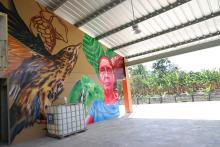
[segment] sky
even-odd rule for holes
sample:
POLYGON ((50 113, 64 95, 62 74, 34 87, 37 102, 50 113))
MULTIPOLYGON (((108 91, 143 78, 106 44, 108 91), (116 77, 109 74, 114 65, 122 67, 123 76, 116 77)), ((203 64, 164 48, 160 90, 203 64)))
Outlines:
MULTIPOLYGON (((220 46, 218 46, 216 47, 210 48, 202 50, 184 54, 176 56, 171 57, 167 58, 173 63, 178 66, 179 69, 186 71, 200 71, 203 69, 214 70, 218 70, 220 67, 220 46)), ((145 68, 146 66, 148 70, 151 70, 152 64, 156 61, 150 61, 152 62, 144 63, 145 68)))

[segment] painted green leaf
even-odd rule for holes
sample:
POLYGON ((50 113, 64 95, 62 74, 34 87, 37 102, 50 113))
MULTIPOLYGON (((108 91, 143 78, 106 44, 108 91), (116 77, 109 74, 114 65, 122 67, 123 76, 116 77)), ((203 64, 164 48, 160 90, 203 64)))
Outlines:
POLYGON ((80 102, 80 100, 82 88, 81 80, 78 80, 71 90, 68 97, 68 103, 72 104, 76 104, 80 102))
POLYGON ((105 55, 104 51, 100 43, 95 39, 86 34, 85 33, 83 40, 83 48, 84 54, 86 57, 88 61, 92 66, 98 76, 98 61, 101 56, 105 55))
POLYGON ((87 76, 85 76, 85 75, 80 78, 82 79, 78 81, 73 87, 69 95, 68 100, 69 103, 80 103, 78 102, 83 101, 85 107, 87 112, 88 112, 89 109, 93 101, 99 99, 103 100, 103 90, 101 86, 97 84, 87 76))
POLYGON ((89 109, 91 105, 94 100, 101 99, 103 100, 103 91, 101 86, 96 83, 87 76, 82 76, 81 79, 83 90, 83 100, 87 110, 88 112, 88 108, 89 109))
POLYGON ((110 59, 116 55, 116 54, 112 49, 108 48, 107 47, 106 56, 110 59))

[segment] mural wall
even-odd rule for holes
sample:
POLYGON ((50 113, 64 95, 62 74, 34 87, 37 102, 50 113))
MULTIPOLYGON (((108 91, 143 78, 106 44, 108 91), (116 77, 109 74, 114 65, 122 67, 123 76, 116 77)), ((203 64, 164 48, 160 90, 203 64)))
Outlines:
POLYGON ((115 118, 119 116, 118 93, 116 85, 116 81, 124 78, 125 73, 124 72, 124 61, 122 57, 114 53, 111 49, 107 49, 105 53, 100 43, 93 38, 85 34, 83 40, 83 50, 86 57, 88 61, 91 65, 96 73, 96 74, 99 79, 100 85, 95 83, 88 77, 84 76, 76 83, 71 92, 68 98, 70 103, 76 103, 81 101, 85 104, 88 114, 86 121, 88 124, 101 121, 107 119, 115 118))
POLYGON ((0 11, 8 14, 9 42, 9 66, 4 72, 0 72, 0 77, 8 77, 10 81, 9 96, 10 108, 10 134, 11 140, 15 139, 19 141, 19 136, 23 136, 22 140, 28 139, 27 131, 34 127, 39 129, 38 125, 43 123, 43 129, 45 126, 46 114, 45 110, 48 105, 55 104, 62 104, 64 101, 64 97, 67 97, 69 103, 77 103, 82 102, 85 104, 87 113, 87 123, 92 123, 119 116, 118 99, 118 94, 116 84, 116 80, 124 78, 124 65, 123 58, 115 54, 109 49, 103 49, 103 46, 94 39, 87 35, 58 17, 32 0, 6 0, 0 3, 0 11))

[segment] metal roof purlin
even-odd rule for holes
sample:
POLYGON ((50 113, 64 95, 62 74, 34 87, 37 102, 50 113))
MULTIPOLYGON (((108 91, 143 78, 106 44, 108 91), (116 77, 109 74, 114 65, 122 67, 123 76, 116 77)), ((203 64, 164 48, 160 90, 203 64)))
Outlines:
POLYGON ((168 6, 162 8, 151 13, 141 17, 135 20, 122 25, 109 31, 97 36, 98 37, 94 37, 99 40, 103 38, 111 35, 119 31, 129 27, 135 24, 137 24, 141 22, 151 18, 155 16, 159 15, 169 10, 179 6, 186 3, 187 2, 192 1, 190 0, 177 0, 177 1, 173 3, 168 5, 168 6))
POLYGON ((104 6, 99 9, 91 14, 90 14, 86 17, 79 21, 74 24, 76 27, 79 27, 85 24, 93 19, 109 10, 116 6, 125 1, 126 0, 112 0, 111 2, 104 6))
POLYGON ((146 41, 146 40, 154 38, 164 34, 172 32, 188 26, 204 21, 208 19, 215 18, 213 17, 220 16, 220 11, 213 13, 209 15, 201 17, 201 18, 193 20, 194 21, 190 21, 186 23, 182 24, 178 26, 176 26, 172 28, 156 33, 148 36, 143 37, 139 39, 129 42, 126 43, 112 48, 114 50, 116 50, 124 47, 129 46, 133 44, 140 43, 138 42, 146 41))

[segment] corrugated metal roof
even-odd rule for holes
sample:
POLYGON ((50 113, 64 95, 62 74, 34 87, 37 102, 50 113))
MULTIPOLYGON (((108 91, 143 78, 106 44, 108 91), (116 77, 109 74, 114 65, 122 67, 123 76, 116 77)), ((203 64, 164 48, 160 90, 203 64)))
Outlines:
POLYGON ((123 50, 127 51, 127 54, 124 56, 130 56, 130 55, 142 52, 146 50, 148 50, 156 48, 160 48, 160 47, 169 45, 174 44, 180 42, 184 42, 184 41, 192 39, 206 35, 210 33, 213 33, 219 31, 220 23, 216 23, 219 22, 220 22, 220 16, 201 22, 197 24, 192 25, 166 34, 150 39, 136 44, 119 49, 118 52, 120 53, 121 50, 123 50), (156 42, 154 43, 153 43, 153 47, 147 47, 153 42, 156 42), (139 48, 136 46, 144 46, 144 48, 139 48))
MULTIPOLYGON (((152 50, 171 46, 175 44, 181 45, 188 42, 190 40, 195 40, 195 38, 201 38, 206 35, 215 33, 220 31, 220 0, 193 0, 172 8, 162 13, 140 22, 138 25, 142 33, 134 35, 131 27, 125 28, 100 39, 101 42, 108 47, 117 49, 116 52, 125 57, 129 57, 128 61, 136 60, 151 55, 151 54, 144 56, 138 56, 142 53, 152 50), (128 45, 123 45, 130 42, 136 44, 128 45), (136 54, 138 57, 132 57, 136 54)), ((133 20, 131 0, 126 0, 109 10, 93 19, 79 28, 84 31, 84 32, 94 37, 96 37, 132 21, 133 20)), ((62 17, 71 23, 74 24, 85 18, 102 7, 115 0, 68 0, 55 10, 56 14, 62 17)), ((157 12, 173 4, 182 2, 180 0, 133 0, 134 11, 135 19, 139 19, 143 17, 157 12)), ((52 0, 38 0, 39 2, 48 7, 53 7, 52 0)), ((197 40, 196 43, 200 43, 197 40)), ((175 46, 172 50, 175 50, 175 46)))

